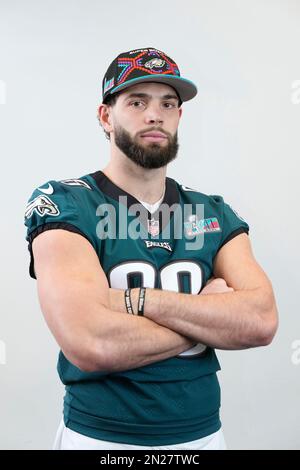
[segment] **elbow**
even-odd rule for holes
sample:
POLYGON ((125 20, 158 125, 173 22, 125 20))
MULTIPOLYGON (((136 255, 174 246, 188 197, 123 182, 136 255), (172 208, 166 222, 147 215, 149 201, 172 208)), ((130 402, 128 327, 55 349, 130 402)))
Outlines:
POLYGON ((65 348, 63 352, 67 359, 76 367, 83 372, 89 373, 103 371, 107 370, 107 364, 105 364, 104 353, 100 350, 99 344, 95 345, 93 339, 89 338, 85 338, 85 339, 78 342, 73 341, 71 346, 65 348))
POLYGON ((272 322, 268 322, 268 324, 265 328, 264 334, 261 339, 261 346, 267 346, 271 344, 274 338, 278 328, 278 321, 270 321, 272 322))
POLYGON ((264 291, 263 296, 263 301, 261 302, 262 308, 258 315, 256 342, 256 346, 267 346, 271 344, 277 332, 279 323, 278 314, 274 293, 272 287, 268 291, 264 291))
POLYGON ((87 373, 95 372, 101 370, 101 368, 93 363, 91 361, 76 357, 72 361, 70 358, 70 362, 81 371, 87 373))
POLYGON ((86 357, 72 356, 69 355, 69 357, 65 354, 69 361, 76 367, 81 371, 87 373, 98 372, 102 372, 107 370, 107 368, 104 368, 101 362, 95 362, 92 357, 90 358, 86 357))
POLYGON ((264 311, 257 314, 256 321, 252 325, 247 334, 243 335, 240 346, 244 349, 270 345, 275 337, 278 327, 278 314, 275 302, 270 309, 264 311))
POLYGON ((278 313, 277 308, 275 302, 271 309, 266 315, 265 311, 262 317, 261 315, 260 330, 257 336, 257 342, 258 342, 257 346, 267 346, 271 344, 275 336, 278 329, 279 322, 278 317, 278 313))
POLYGON ((93 359, 86 354, 82 354, 82 350, 80 353, 77 351, 70 351, 65 349, 63 352, 68 361, 81 371, 86 373, 95 372, 98 370, 102 370, 100 364, 96 364, 93 359))

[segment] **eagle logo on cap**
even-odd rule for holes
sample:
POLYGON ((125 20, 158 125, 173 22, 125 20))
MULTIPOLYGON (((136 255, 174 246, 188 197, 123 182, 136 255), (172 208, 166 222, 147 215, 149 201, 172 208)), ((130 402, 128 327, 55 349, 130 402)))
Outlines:
POLYGON ((165 65, 166 61, 162 59, 158 58, 154 58, 144 64, 145 67, 151 69, 155 67, 163 67, 165 65))

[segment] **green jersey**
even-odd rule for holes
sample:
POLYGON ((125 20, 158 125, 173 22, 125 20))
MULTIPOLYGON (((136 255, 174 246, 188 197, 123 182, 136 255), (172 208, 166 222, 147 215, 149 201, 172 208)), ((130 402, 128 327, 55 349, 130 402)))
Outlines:
MULTIPOLYGON (((27 206, 25 216, 28 246, 30 254, 30 276, 35 278, 32 240, 45 230, 63 229, 80 234, 88 240, 94 248, 111 288, 146 287, 193 294, 199 294, 209 278, 213 275, 213 261, 219 249, 232 238, 243 232, 249 233, 249 225, 218 195, 207 195, 181 184, 167 176, 164 196, 159 208, 152 214, 134 197, 117 186, 100 170, 79 178, 59 181, 51 180, 34 190, 27 206), (165 207, 168 216, 162 211, 165 207)), ((189 350, 171 358, 133 369, 112 373, 103 371, 85 372, 76 367, 60 351, 58 361, 58 373, 66 389, 64 400, 64 421, 66 426, 75 431, 93 438, 136 445, 170 445, 198 439, 217 431, 221 426, 219 414, 220 402, 220 389, 216 373, 220 368, 214 349, 198 343, 189 350)))

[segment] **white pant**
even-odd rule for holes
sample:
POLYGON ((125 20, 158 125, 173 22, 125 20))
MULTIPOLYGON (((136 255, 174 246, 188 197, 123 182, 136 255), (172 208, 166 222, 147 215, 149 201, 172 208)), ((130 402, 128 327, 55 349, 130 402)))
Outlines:
POLYGON ((178 444, 165 446, 144 446, 127 444, 107 441, 91 438, 76 432, 66 427, 62 419, 56 434, 53 450, 131 450, 135 449, 160 450, 165 450, 169 449, 180 450, 225 450, 227 449, 222 430, 221 429, 210 435, 196 440, 178 444))

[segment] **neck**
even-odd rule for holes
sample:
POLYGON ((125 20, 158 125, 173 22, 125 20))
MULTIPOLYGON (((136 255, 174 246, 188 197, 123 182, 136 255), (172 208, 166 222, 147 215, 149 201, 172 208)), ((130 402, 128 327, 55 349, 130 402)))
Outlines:
POLYGON ((102 171, 111 181, 119 187, 139 200, 152 204, 158 201, 162 196, 165 190, 166 166, 158 169, 145 169, 138 166, 124 155, 113 158, 113 154, 109 163, 102 171))

